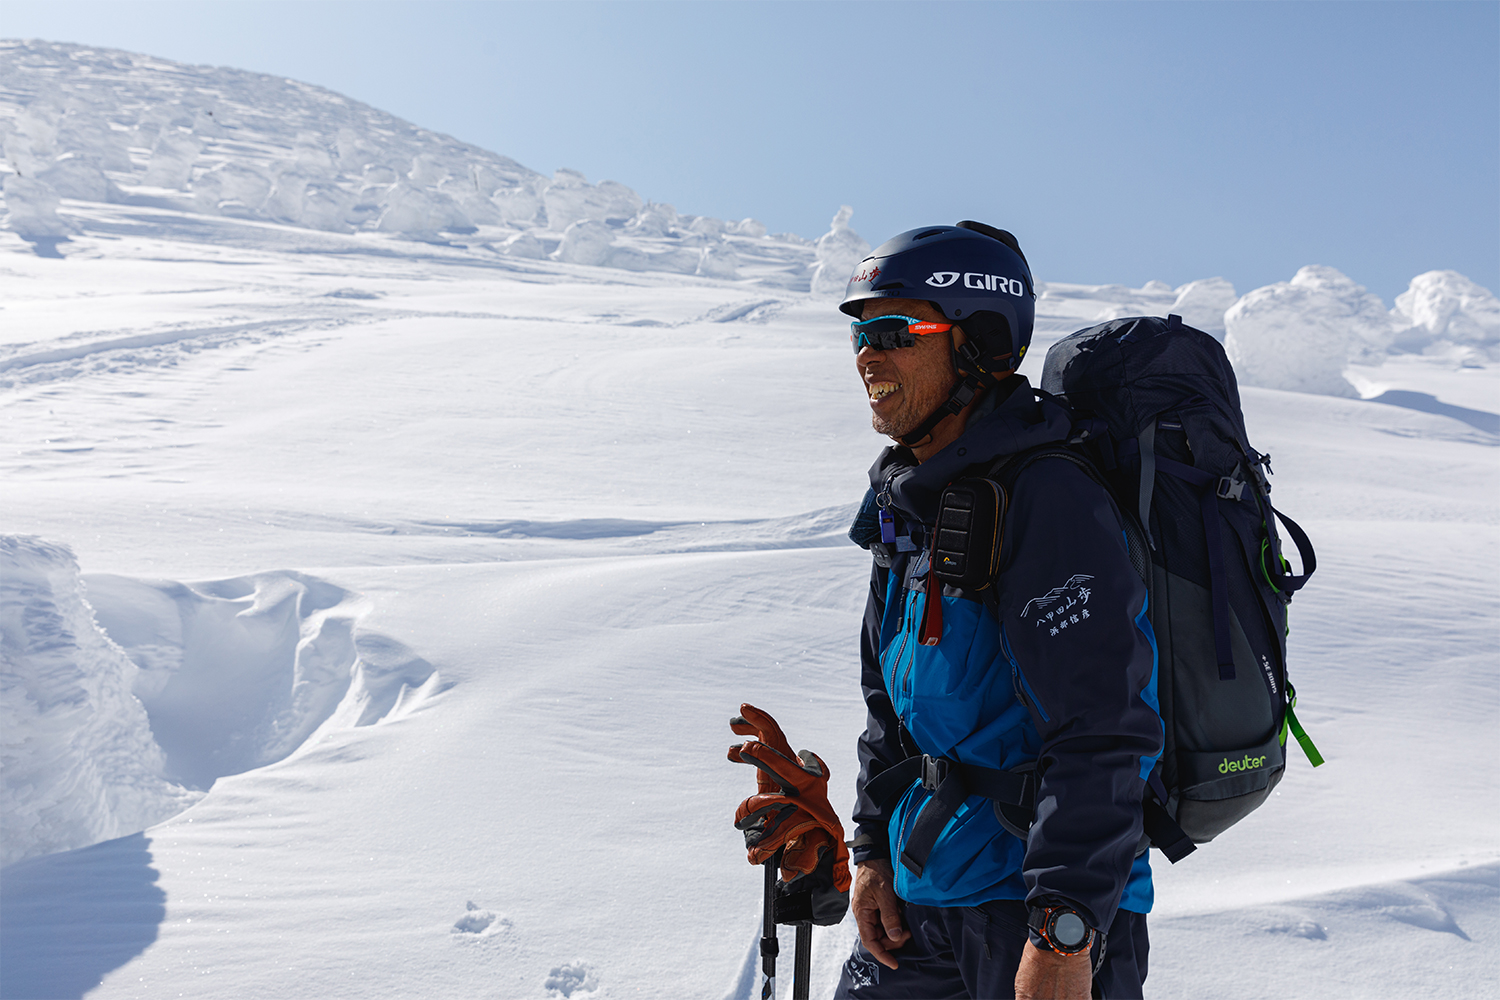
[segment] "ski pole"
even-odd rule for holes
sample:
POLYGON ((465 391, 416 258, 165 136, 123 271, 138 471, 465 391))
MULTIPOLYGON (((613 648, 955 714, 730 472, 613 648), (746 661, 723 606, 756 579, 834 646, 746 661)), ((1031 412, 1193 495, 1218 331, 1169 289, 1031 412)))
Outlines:
POLYGON ((808 1000, 810 987, 810 968, 812 925, 808 920, 796 923, 795 954, 793 988, 793 1000, 808 1000))
POLYGON ((783 850, 779 848, 772 858, 764 863, 764 902, 762 935, 760 945, 762 960, 762 983, 761 1000, 775 1000, 776 959, 779 949, 775 917, 775 894, 777 875, 781 863, 783 850))

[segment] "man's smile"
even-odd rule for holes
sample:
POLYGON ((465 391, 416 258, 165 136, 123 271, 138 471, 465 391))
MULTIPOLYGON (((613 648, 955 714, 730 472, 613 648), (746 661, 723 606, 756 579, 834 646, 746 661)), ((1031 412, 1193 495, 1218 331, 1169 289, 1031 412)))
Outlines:
POLYGON ((895 392, 901 387, 899 383, 891 381, 880 381, 867 384, 867 390, 871 401, 878 401, 895 392))

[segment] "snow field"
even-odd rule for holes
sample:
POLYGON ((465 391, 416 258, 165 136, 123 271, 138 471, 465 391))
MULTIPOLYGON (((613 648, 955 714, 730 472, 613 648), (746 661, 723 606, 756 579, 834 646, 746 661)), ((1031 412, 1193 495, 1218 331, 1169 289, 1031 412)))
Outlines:
POLYGON ((1289 996, 1324 997, 1404 997, 1438 995, 1468 998, 1493 995, 1500 971, 1494 950, 1484 945, 1500 936, 1495 901, 1500 891, 1500 866, 1464 866, 1438 875, 1348 889, 1279 904, 1204 915, 1152 919, 1152 941, 1172 940, 1172 950, 1153 947, 1148 995, 1170 1000, 1229 995, 1266 1000, 1289 996))
MULTIPOLYGON (((852 802, 853 742, 862 725, 854 639, 868 562, 842 535, 878 441, 866 428, 841 319, 822 303, 697 280, 609 274, 550 262, 483 267, 452 249, 401 260, 381 237, 349 237, 351 252, 318 258, 134 235, 124 247, 78 237, 61 277, 44 258, 10 255, 6 305, 40 316, 78 281, 99 290, 92 305, 71 301, 75 358, 27 363, 52 342, 14 343, 3 415, 17 447, 6 470, 19 485, 14 527, 75 544, 100 621, 150 676, 167 602, 245 628, 240 611, 280 607, 272 590, 295 582, 357 602, 359 631, 390 638, 440 677, 410 709, 363 728, 337 713, 282 762, 219 778, 199 805, 135 838, 11 865, 5 879, 6 963, 47 984, 105 980, 90 996, 156 996, 175 987, 256 997, 305 988, 350 997, 484 989, 506 996, 748 996, 759 884, 726 817, 752 783, 723 759, 728 717, 744 699, 775 712, 792 739, 829 760, 834 802, 852 802), (172 325, 211 332, 122 349, 117 339, 171 334, 172 325), (113 300, 148 302, 123 326, 113 300), (173 304, 163 324, 150 325, 150 299, 173 304)), ((1427 891, 1471 941, 1337 896, 1470 867, 1482 902, 1498 844, 1480 802, 1494 793, 1485 771, 1441 767, 1438 760, 1493 758, 1494 513, 1494 435, 1446 414, 1250 387, 1244 393, 1254 443, 1274 456, 1278 500, 1319 545, 1320 575, 1293 606, 1292 670, 1302 717, 1332 763, 1316 772, 1298 757, 1273 803, 1177 867, 1159 864, 1153 996, 1192 996, 1226 935, 1300 971, 1240 985, 1319 996, 1403 942, 1481 973, 1494 942, 1464 895, 1427 891), (1287 906, 1323 927, 1323 940, 1276 929, 1287 906)), ((1484 411, 1495 375, 1414 357, 1359 369, 1370 384, 1484 411)), ((816 982, 830 991, 853 928, 817 933, 816 982)), ((1101 288, 1043 301, 1060 329, 1072 311, 1106 309, 1101 288)), ((283 635, 241 658, 296 677, 283 635)), ((298 644, 322 630, 294 615, 298 644)))
MULTIPOLYGON (((869 560, 843 537, 878 449, 832 297, 866 248, 845 206, 817 242, 690 214, 562 169, 553 178, 298 82, 71 46, 0 42, 6 226, 0 234, 0 521, 5 861, 0 881, 0 997, 753 997, 761 883, 730 820, 753 775, 724 759, 730 714, 751 700, 831 765, 834 804, 852 803, 860 704, 856 637, 869 560)), ((1226 341, 1239 366, 1251 442, 1274 457, 1274 501, 1313 535, 1319 574, 1291 607, 1291 671, 1301 718, 1329 761, 1315 772, 1293 748, 1288 775, 1268 805, 1176 867, 1158 861, 1150 997, 1484 997, 1500 987, 1500 842, 1493 823, 1500 481, 1500 302, 1453 271, 1420 274, 1391 310, 1337 270, 1313 267, 1241 298, 1223 278, 1137 288, 1042 283, 1030 376, 1055 338, 1105 318, 1173 312, 1226 341)), ((828 996, 855 935, 850 921, 815 932, 814 995, 828 996)))
MULTIPOLYGON (((401 702, 368 726, 342 639, 293 730, 312 734, 278 763, 211 751, 190 758, 218 778, 199 805, 136 836, 10 865, 3 876, 4 996, 26 996, 36 983, 72 996, 383 996, 477 992, 506 997, 750 996, 761 883, 729 821, 752 776, 724 760, 729 717, 745 699, 776 713, 792 739, 828 760, 835 804, 851 803, 855 739, 862 725, 855 637, 869 564, 842 536, 880 440, 868 431, 841 318, 825 303, 745 285, 491 258, 357 234, 336 255, 289 252, 275 228, 230 220, 244 247, 138 233, 114 241, 80 235, 61 264, 26 252, 6 257, 5 315, 42 316, 57 302, 68 323, 13 335, 0 414, 9 433, 10 528, 71 543, 100 622, 148 681, 186 645, 172 621, 242 638, 176 676, 182 712, 204 703, 215 663, 265 687, 235 724, 250 731, 293 701, 298 651, 314 649, 328 619, 351 621, 351 636, 384 636, 401 702)), ((1313 534, 1319 575, 1292 606, 1292 672, 1302 717, 1330 763, 1314 772, 1298 755, 1272 803, 1177 867, 1159 863, 1151 995, 1400 996, 1413 977, 1456 968, 1493 979, 1496 837, 1485 809, 1495 787, 1487 772, 1448 762, 1494 758, 1495 435, 1440 411, 1248 387, 1243 391, 1253 443, 1273 455, 1277 503, 1313 534)), ((1495 372, 1411 355, 1351 370, 1369 386, 1483 414, 1493 411, 1495 372)), ((1054 288, 1042 305, 1048 330, 1111 309, 1107 290, 1054 288)), ((816 933, 814 995, 827 995, 854 934, 848 924, 816 933)), ((145 682, 136 697, 160 714, 145 682)))
MULTIPOLYGON (((841 547, 793 553, 733 553, 354 571, 352 577, 381 609, 373 615, 382 630, 420 635, 434 662, 466 664, 450 675, 455 686, 401 722, 334 732, 293 760, 220 780, 205 805, 149 832, 147 849, 168 896, 159 933, 146 955, 105 983, 100 995, 155 996, 178 976, 213 975, 243 996, 451 993, 485 983, 501 996, 547 995, 539 986, 556 969, 582 959, 610 995, 717 995, 733 980, 750 934, 760 882, 725 815, 751 776, 722 758, 730 741, 725 693, 775 706, 789 727, 850 747, 863 718, 845 694, 858 669, 836 625, 858 611, 858 593, 841 585, 861 561, 841 547), (487 935, 454 928, 471 901, 511 922, 487 935), (232 955, 199 939, 199 928, 236 936, 232 955), (577 615, 560 591, 590 612, 577 615)), ((853 771, 833 765, 835 797, 851 798, 853 771)))

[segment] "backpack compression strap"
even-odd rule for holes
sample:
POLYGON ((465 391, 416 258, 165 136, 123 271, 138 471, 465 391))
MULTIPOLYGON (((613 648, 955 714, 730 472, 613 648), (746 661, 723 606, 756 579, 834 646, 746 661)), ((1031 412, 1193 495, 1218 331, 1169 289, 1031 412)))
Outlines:
POLYGON ((1288 594, 1293 593, 1305 585, 1316 568, 1316 555, 1309 538, 1297 523, 1280 511, 1275 509, 1267 500, 1267 505, 1273 518, 1280 520, 1286 528, 1298 550, 1303 567, 1303 573, 1299 576, 1290 575, 1280 564, 1268 571, 1276 576, 1272 584, 1274 588, 1288 594))
MULTIPOLYGON (((1154 454, 1154 424, 1153 420, 1137 439, 1121 442, 1118 451, 1121 457, 1140 455, 1140 520, 1150 542, 1149 509, 1156 470, 1165 472, 1198 488, 1208 554, 1217 664, 1221 680, 1233 680, 1235 676, 1230 639, 1230 619, 1226 570, 1218 512, 1218 500, 1243 501, 1247 489, 1255 491, 1254 484, 1233 476, 1217 477, 1206 471, 1154 454)), ((1283 523, 1297 548, 1305 571, 1299 576, 1290 575, 1280 563, 1279 552, 1275 557, 1276 565, 1267 570, 1268 580, 1275 589, 1290 594, 1304 586, 1316 568, 1316 556, 1309 539, 1302 528, 1267 502, 1271 516, 1283 523)))
POLYGON ((1166 805, 1170 800, 1163 779, 1160 761, 1150 774, 1142 801, 1143 832, 1150 838, 1151 844, 1161 851, 1171 864, 1175 864, 1197 849, 1196 845, 1172 816, 1166 805))
POLYGON ((1155 454, 1153 445, 1155 424, 1154 419, 1137 440, 1121 442, 1121 455, 1140 454, 1141 523, 1150 542, 1149 505, 1156 471, 1166 472, 1198 488, 1210 573, 1210 585, 1216 659, 1220 680, 1234 680, 1236 675, 1231 643, 1231 621, 1228 600, 1228 585, 1218 506, 1219 498, 1239 500, 1247 483, 1227 477, 1217 477, 1208 472, 1155 454))
POLYGON ((1160 850, 1170 863, 1174 864, 1196 850, 1196 846, 1163 806, 1149 795, 1142 802, 1143 831, 1151 839, 1151 845, 1160 850))
POLYGON ((1220 680, 1233 680, 1236 675, 1231 643, 1231 623, 1228 599, 1228 584, 1218 505, 1220 497, 1231 496, 1223 488, 1221 479, 1197 468, 1158 456, 1156 463, 1163 471, 1199 487, 1200 507, 1204 525, 1210 573, 1211 598, 1217 663, 1220 680))
POLYGON ((1154 416, 1141 431, 1137 440, 1140 458, 1139 493, 1138 504, 1139 520, 1150 548, 1154 551, 1156 547, 1150 528, 1150 510, 1154 487, 1156 468, 1156 458, 1154 440, 1157 420, 1154 416))

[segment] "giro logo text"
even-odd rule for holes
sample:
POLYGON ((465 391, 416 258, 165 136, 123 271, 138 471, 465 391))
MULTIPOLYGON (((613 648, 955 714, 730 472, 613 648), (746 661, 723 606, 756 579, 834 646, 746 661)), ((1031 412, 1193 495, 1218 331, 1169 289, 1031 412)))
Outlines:
POLYGON ((1252 758, 1247 755, 1240 761, 1235 761, 1225 758, 1218 767, 1219 772, 1224 774, 1251 770, 1261 768, 1268 759, 1264 756, 1252 758))
POLYGON ((1025 284, 1019 280, 997 275, 971 272, 966 273, 952 272, 935 272, 925 282, 931 286, 939 288, 949 287, 957 283, 961 276, 964 288, 996 292, 1002 292, 1018 297, 1025 296, 1025 284))

